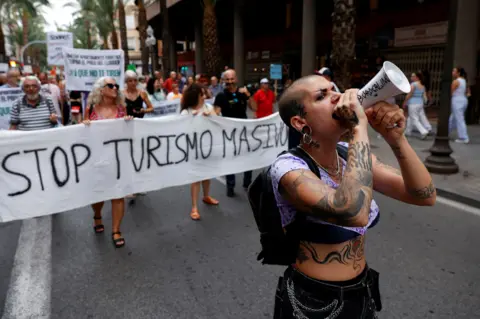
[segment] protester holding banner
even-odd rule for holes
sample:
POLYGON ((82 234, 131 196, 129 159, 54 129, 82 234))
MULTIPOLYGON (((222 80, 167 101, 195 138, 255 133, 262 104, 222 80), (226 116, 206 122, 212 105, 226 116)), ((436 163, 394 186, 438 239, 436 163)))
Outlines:
POLYGON ((127 115, 132 116, 136 118, 143 118, 146 113, 150 113, 154 112, 153 106, 148 97, 146 92, 138 87, 138 76, 136 72, 129 70, 125 71, 125 78, 126 88, 123 93, 125 97, 127 115), (147 108, 145 109, 142 104, 146 104, 147 108))
POLYGON ((436 200, 436 193, 431 176, 404 136, 405 116, 398 106, 381 101, 365 111, 360 103, 357 90, 348 90, 343 94, 336 92, 329 81, 317 76, 309 76, 296 81, 284 94, 279 102, 279 113, 286 125, 303 134, 301 144, 295 151, 304 156, 296 156, 290 153, 279 156, 272 166, 270 175, 275 198, 281 217, 281 223, 287 235, 292 241, 292 263, 285 272, 277 287, 275 311, 275 319, 308 318, 376 318, 375 313, 382 309, 379 288, 379 274, 367 265, 364 250, 366 232, 379 221, 379 208, 373 198, 373 190, 403 202, 416 205, 433 205, 436 200), (372 154, 368 134, 369 125, 380 134, 390 146, 401 168, 401 172, 380 162, 376 156, 372 154), (349 143, 340 142, 347 132, 349 143))
MULTIPOLYGON (((125 110, 125 102, 123 96, 119 90, 119 86, 113 78, 105 77, 101 77, 95 83, 94 88, 88 98, 88 105, 85 114, 83 123, 88 126, 91 121, 109 119, 116 119, 123 118, 130 121, 133 117, 127 116, 125 110)), ((111 200, 112 210, 112 239, 115 247, 119 248, 125 245, 125 241, 120 231, 120 227, 125 211, 125 201, 123 197, 111 200)), ((102 220, 102 209, 105 202, 100 202, 92 205, 94 213, 94 231, 102 234, 105 229, 102 220)))
POLYGON ((10 130, 18 130, 27 131, 47 129, 54 127, 57 123, 57 116, 54 105, 50 97, 40 94, 41 84, 38 78, 34 76, 27 76, 22 84, 22 88, 25 94, 17 99, 13 105, 10 114, 10 130))
MULTIPOLYGON (((199 84, 193 84, 190 86, 185 88, 181 105, 181 115, 204 115, 202 116, 216 115, 214 108, 211 104, 205 103, 205 99, 207 94, 207 89, 199 84)), ((200 215, 198 211, 198 197, 200 190, 200 184, 202 185, 204 197, 202 201, 208 205, 219 205, 218 201, 209 195, 210 187, 210 180, 204 180, 202 181, 191 184, 192 209, 190 215, 193 220, 200 220, 200 215)))

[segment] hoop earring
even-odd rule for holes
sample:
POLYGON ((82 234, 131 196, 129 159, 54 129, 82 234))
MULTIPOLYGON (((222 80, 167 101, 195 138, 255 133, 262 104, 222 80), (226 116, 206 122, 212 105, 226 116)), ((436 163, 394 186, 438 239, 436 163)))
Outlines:
POLYGON ((302 138, 302 142, 307 145, 309 145, 313 143, 313 140, 311 134, 311 128, 307 126, 304 126, 302 129, 302 134, 303 134, 302 138), (308 128, 308 133, 307 131, 308 128))

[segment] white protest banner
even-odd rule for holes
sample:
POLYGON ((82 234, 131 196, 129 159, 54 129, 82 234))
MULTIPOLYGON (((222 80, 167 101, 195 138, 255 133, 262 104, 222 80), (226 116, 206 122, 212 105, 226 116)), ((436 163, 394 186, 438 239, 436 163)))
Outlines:
MULTIPOLYGON (((24 92, 19 88, 0 88, 0 130, 8 130, 10 125, 10 114, 11 108, 15 100, 16 100, 24 95, 24 92)), ((48 90, 42 89, 42 94, 47 94, 48 90)))
POLYGON ((0 221, 4 222, 47 215, 85 206, 97 202, 141 192, 146 192, 260 168, 270 165, 279 153, 288 147, 288 130, 281 120, 279 114, 275 113, 269 117, 253 120, 232 119, 215 116, 172 116, 126 121, 122 119, 92 122, 90 126, 78 125, 32 132, 0 131, 0 221))
POLYGON ((0 63, 0 73, 7 73, 9 69, 9 64, 7 63, 0 63))
POLYGON ((77 91, 91 91, 95 82, 98 78, 106 76, 114 78, 122 89, 124 85, 124 54, 123 50, 93 50, 79 49, 63 48, 63 54, 65 65, 65 69, 66 89, 77 91))
MULTIPOLYGON (((169 115, 180 114, 180 110, 181 106, 180 103, 180 99, 175 100, 171 101, 161 100, 157 100, 152 96, 151 95, 150 100, 154 108, 154 112, 152 113, 147 113, 145 117, 156 117, 169 115)), ((213 105, 214 99, 207 99, 209 100, 205 100, 205 102, 213 105)))
POLYGON ((4 129, 5 130, 9 129, 10 115, 10 111, 14 101, 16 100, 24 94, 20 88, 2 88, 0 91, 0 130, 4 129))
POLYGON ((47 61, 48 65, 63 66, 64 62, 62 48, 64 47, 69 48, 73 48, 73 34, 69 32, 47 32, 47 61))

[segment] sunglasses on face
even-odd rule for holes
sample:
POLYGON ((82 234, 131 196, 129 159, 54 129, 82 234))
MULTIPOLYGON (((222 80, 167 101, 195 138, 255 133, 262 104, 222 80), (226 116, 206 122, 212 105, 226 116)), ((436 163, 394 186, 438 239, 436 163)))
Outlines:
POLYGON ((116 89, 118 90, 119 89, 119 85, 117 84, 108 83, 103 87, 107 87, 111 89, 117 88, 116 89))

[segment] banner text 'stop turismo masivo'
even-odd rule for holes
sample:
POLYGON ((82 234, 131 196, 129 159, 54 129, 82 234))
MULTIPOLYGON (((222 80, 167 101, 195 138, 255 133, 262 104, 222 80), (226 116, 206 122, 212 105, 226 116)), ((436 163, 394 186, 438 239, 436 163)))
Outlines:
POLYGON ((93 121, 90 126, 78 125, 32 132, 0 131, 0 222, 31 218, 66 211, 109 199, 122 197, 133 193, 146 192, 260 168, 270 165, 280 153, 288 147, 288 130, 277 112, 269 117, 253 120, 233 119, 214 116, 170 116, 130 121, 118 120, 93 121))

